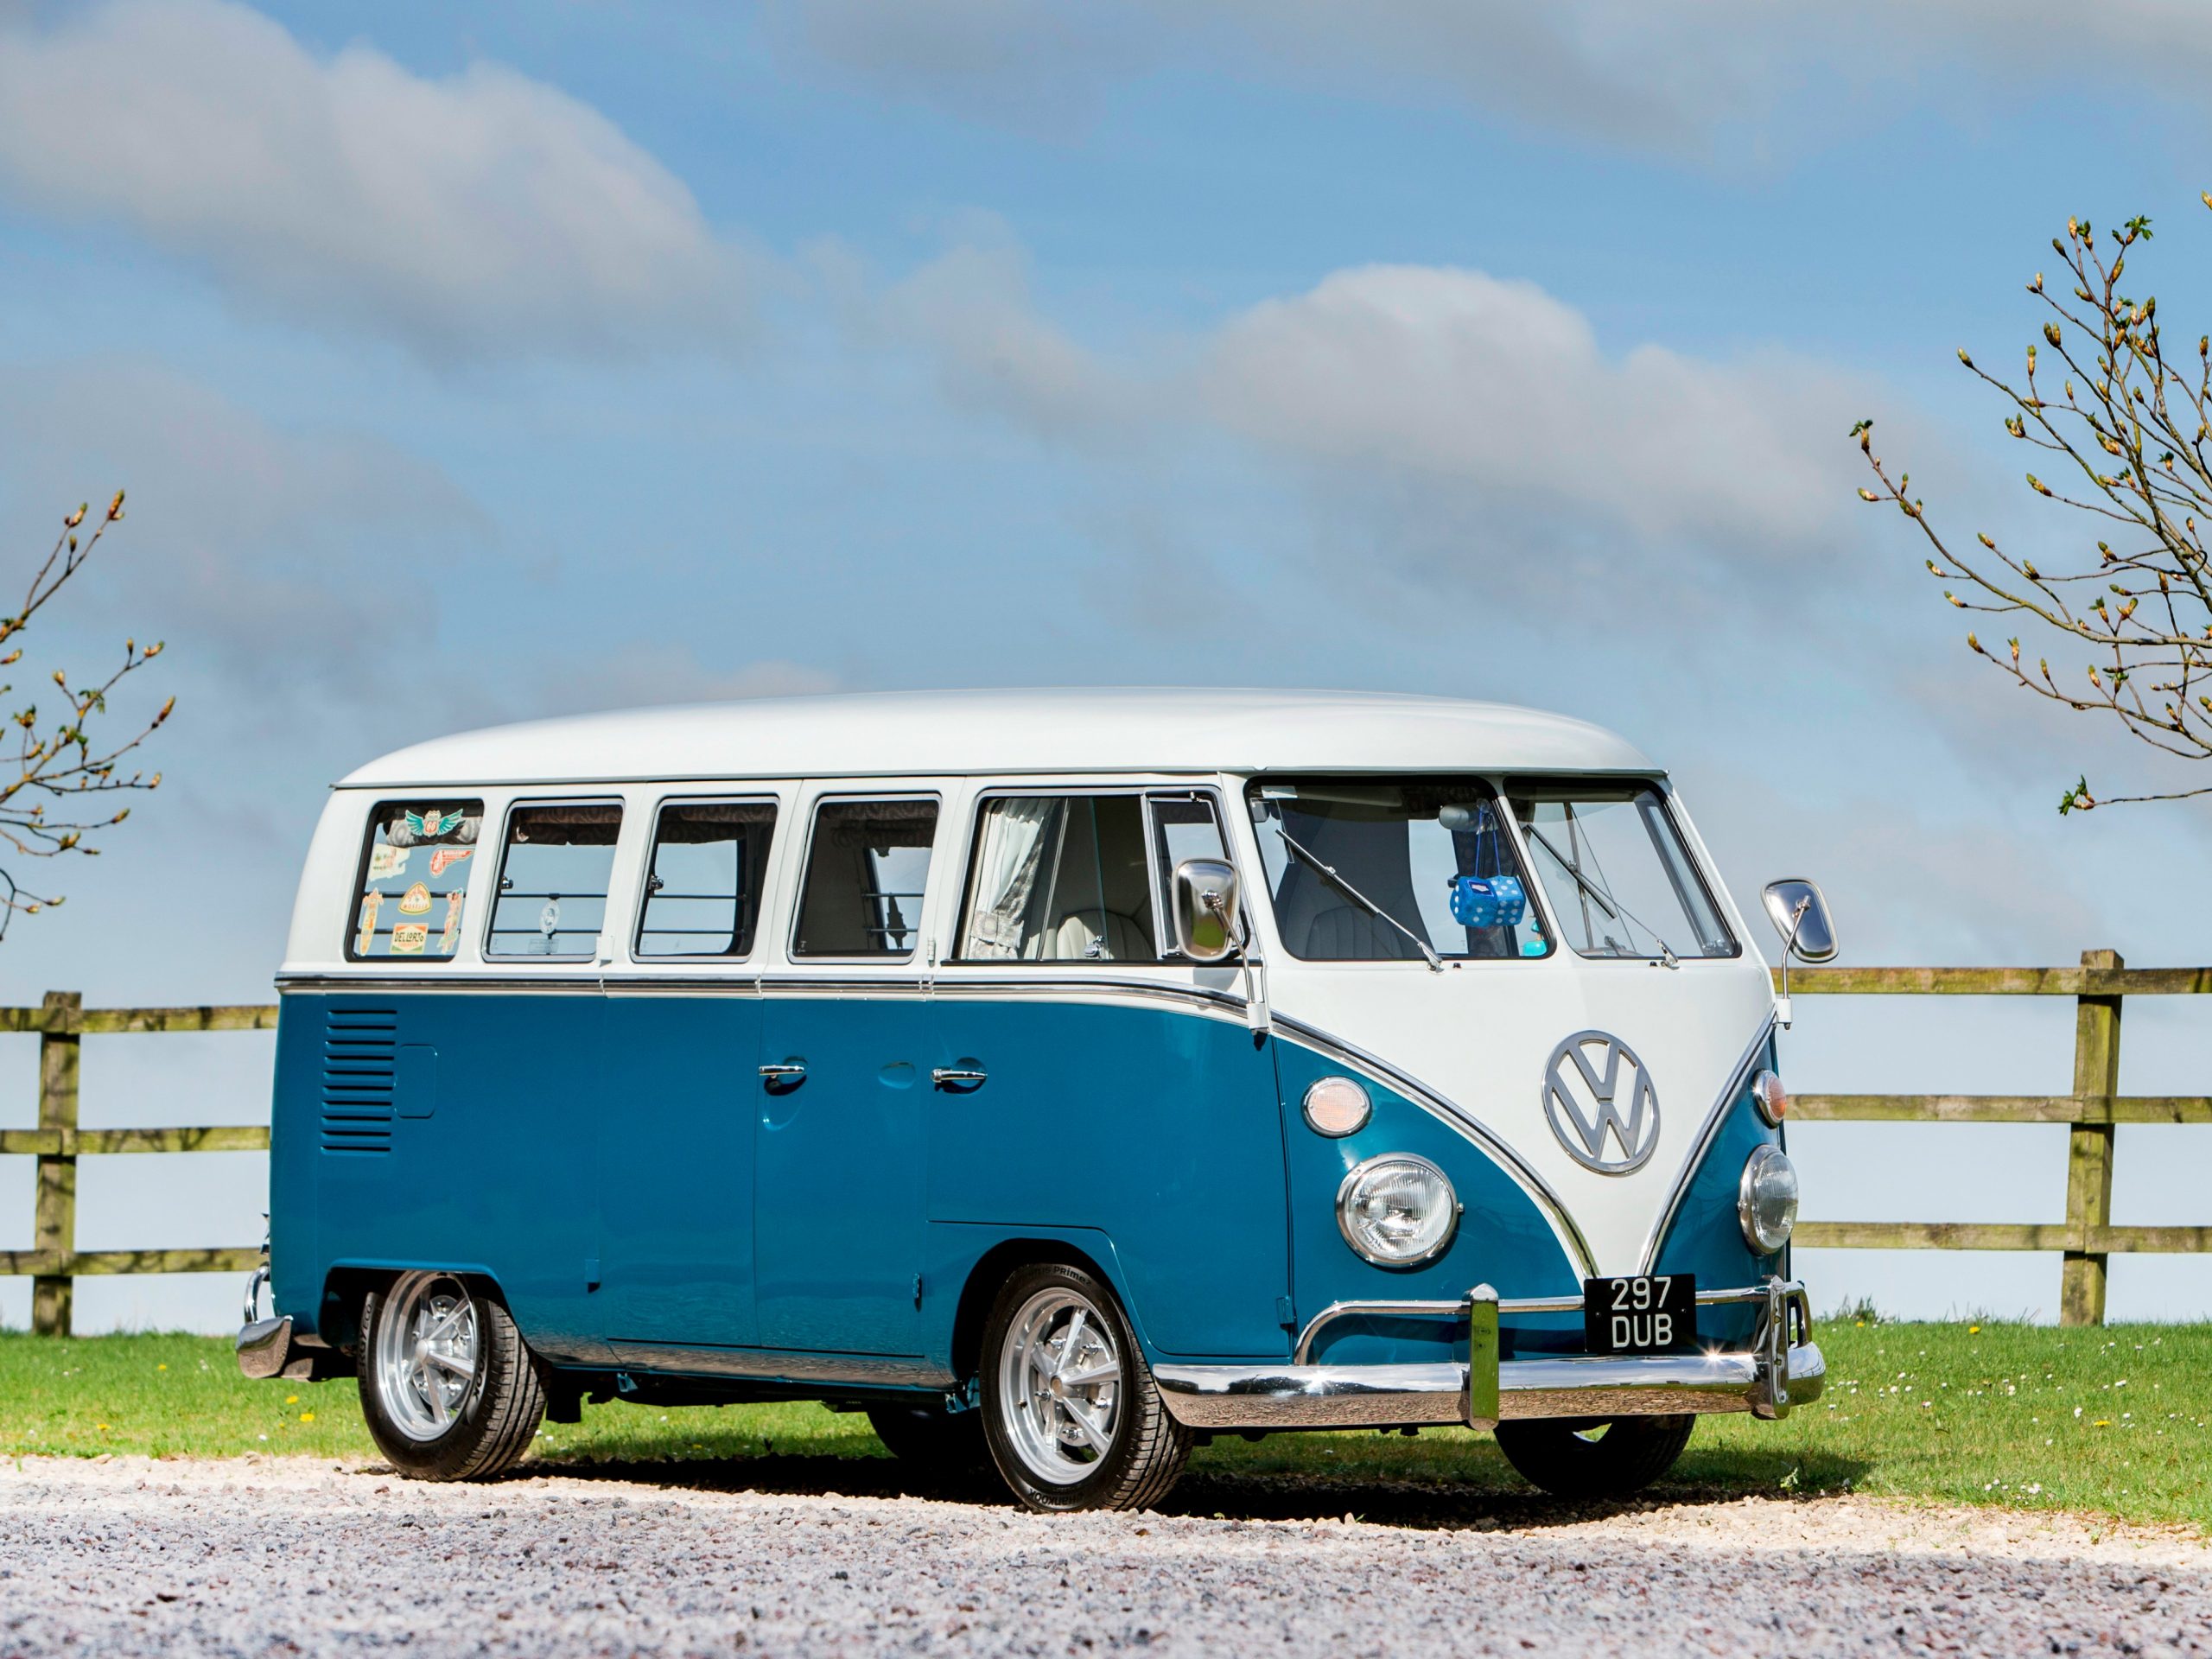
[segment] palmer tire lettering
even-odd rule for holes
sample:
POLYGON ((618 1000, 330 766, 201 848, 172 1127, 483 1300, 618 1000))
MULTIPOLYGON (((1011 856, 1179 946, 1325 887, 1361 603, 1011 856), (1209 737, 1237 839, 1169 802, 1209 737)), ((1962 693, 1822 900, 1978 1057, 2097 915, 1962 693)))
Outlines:
POLYGON ((1602 1423, 1582 1420, 1519 1420, 1500 1423, 1494 1433, 1501 1452, 1517 1471, 1543 1491, 1562 1497, 1621 1497, 1641 1490, 1665 1474, 1679 1459, 1691 1435, 1696 1419, 1687 1415, 1623 1417, 1602 1423))
POLYGON ((1182 1473, 1192 1445, 1192 1434, 1168 1414, 1123 1312, 1109 1287, 1090 1273, 1069 1265, 1038 1262, 1016 1268, 1000 1289, 985 1329, 981 1361, 982 1417, 990 1458, 1019 1501, 1034 1511, 1132 1510, 1151 1508, 1163 1499, 1182 1473), (1025 1437, 1010 1419, 1001 1374, 1020 1337, 1016 1318, 1042 1297, 1069 1298, 1103 1321, 1120 1364, 1117 1402, 1108 1446, 1077 1479, 1052 1479, 1040 1475, 1017 1444, 1025 1437))
POLYGON ((405 1274, 365 1298, 361 1321, 360 1399, 366 1425, 380 1452, 404 1478, 429 1480, 486 1479, 502 1474, 528 1451, 545 1414, 546 1393, 540 1368, 501 1300, 486 1287, 448 1274, 405 1274), (393 1339, 419 1314, 424 1296, 438 1292, 466 1300, 474 1321, 476 1351, 473 1374, 446 1427, 429 1439, 407 1425, 410 1414, 405 1403, 390 1396, 394 1382, 388 1368, 378 1363, 380 1338, 393 1339))
POLYGON ((886 1403, 868 1406, 866 1414, 879 1439, 899 1462, 919 1471, 946 1474, 975 1471, 991 1463, 979 1409, 951 1414, 932 1400, 910 1403, 886 1403))

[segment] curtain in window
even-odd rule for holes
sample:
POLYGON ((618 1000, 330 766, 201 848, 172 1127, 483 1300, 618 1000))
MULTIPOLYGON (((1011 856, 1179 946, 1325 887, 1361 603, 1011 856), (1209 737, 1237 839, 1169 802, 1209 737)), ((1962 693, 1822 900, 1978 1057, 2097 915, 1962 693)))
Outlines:
POLYGON ((1047 831, 1065 802, 1057 798, 1003 799, 991 804, 985 822, 977 861, 976 893, 963 955, 974 959, 1011 959, 1019 956, 1023 941, 1025 918, 1035 890, 1046 849, 1047 831))

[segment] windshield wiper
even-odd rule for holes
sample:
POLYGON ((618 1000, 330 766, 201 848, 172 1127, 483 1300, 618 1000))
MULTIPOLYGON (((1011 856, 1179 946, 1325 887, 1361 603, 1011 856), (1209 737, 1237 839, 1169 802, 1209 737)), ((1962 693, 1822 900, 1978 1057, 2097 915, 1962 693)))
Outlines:
POLYGON ((1556 861, 1558 865, 1611 919, 1623 920, 1649 933, 1658 945, 1662 965, 1678 969, 1679 960, 1662 935, 1624 910, 1624 906, 1586 878, 1574 862, 1563 856, 1559 850, 1533 822, 1523 822, 1522 830, 1556 861))
POLYGON ((1402 924, 1376 903, 1366 897, 1320 857, 1289 835, 1279 822, 1271 826, 1287 846, 1371 915, 1389 924, 1414 944, 1426 959, 1432 971, 1443 972, 1443 961, 1427 941, 1402 924))

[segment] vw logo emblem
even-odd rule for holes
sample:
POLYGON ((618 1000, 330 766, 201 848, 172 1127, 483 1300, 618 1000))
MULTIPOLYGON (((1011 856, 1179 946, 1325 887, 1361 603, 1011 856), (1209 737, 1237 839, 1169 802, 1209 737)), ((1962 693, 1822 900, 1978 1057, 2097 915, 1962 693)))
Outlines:
POLYGON ((1660 1125, 1660 1110, 1654 1084, 1642 1061, 1618 1038, 1598 1031, 1583 1031, 1564 1039, 1554 1048, 1547 1065, 1542 1088, 1544 1109, 1553 1131, 1570 1156, 1588 1169, 1608 1175, 1626 1175, 1644 1165, 1656 1147, 1660 1125))

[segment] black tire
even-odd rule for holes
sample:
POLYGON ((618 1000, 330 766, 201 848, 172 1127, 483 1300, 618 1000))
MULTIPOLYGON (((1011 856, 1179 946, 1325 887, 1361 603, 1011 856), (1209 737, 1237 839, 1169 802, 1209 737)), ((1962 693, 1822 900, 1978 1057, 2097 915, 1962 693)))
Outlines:
POLYGON ((441 1273, 409 1273, 366 1297, 361 1321, 360 1398, 366 1425, 379 1450, 399 1474, 412 1480, 488 1479, 507 1470, 528 1450, 545 1413, 546 1394, 539 1369, 504 1304, 484 1283, 441 1273), (397 1372, 386 1358, 405 1353, 425 1313, 465 1306, 473 1334, 468 1375, 439 1372, 443 1423, 424 1384, 397 1372))
POLYGON ((1642 1490, 1665 1474, 1678 1459, 1691 1436, 1695 1417, 1685 1416, 1634 1416, 1600 1421, 1580 1420, 1529 1420, 1503 1422, 1494 1431, 1499 1448, 1513 1467, 1532 1484, 1559 1497, 1578 1498, 1624 1496, 1642 1490))
POLYGON ((879 1439, 899 1462, 931 1473, 964 1472, 983 1468, 990 1460, 979 1409, 952 1413, 934 1399, 909 1403, 886 1403, 869 1407, 866 1414, 879 1439))
POLYGON ((1017 1268, 1000 1289, 985 1329, 980 1364, 984 1433, 992 1461, 1023 1506, 1042 1512, 1147 1509, 1162 1500, 1181 1473, 1191 1450, 1192 1434, 1168 1414, 1125 1316, 1111 1290, 1091 1274, 1073 1266, 1042 1262, 1017 1268), (1108 1343, 1119 1371, 1111 1383, 1084 1383, 1084 1397, 1071 1408, 1058 1395, 1071 1429, 1077 1409, 1089 1422, 1106 1419, 1105 1446, 1070 1443, 1057 1466, 1048 1467, 1057 1440, 1014 1399, 1008 1376, 1017 1375, 1027 1386, 1026 1355, 1041 1344, 1048 1356, 1054 1331, 1063 1334, 1063 1355, 1073 1344, 1103 1367, 1108 1343), (1077 1305, 1103 1325, 1087 1338, 1069 1322, 1077 1305), (1030 1311, 1057 1302, 1063 1306, 1058 1315, 1030 1311))

